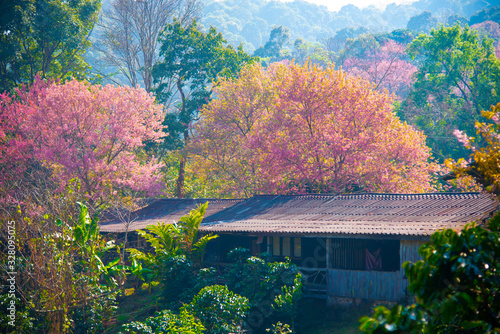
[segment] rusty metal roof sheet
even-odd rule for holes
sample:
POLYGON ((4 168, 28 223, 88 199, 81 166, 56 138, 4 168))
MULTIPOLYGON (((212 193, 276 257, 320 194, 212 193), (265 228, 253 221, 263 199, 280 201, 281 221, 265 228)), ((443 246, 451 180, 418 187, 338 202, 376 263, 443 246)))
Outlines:
MULTIPOLYGON (((244 200, 240 199, 160 199, 155 201, 149 205, 132 213, 132 218, 128 230, 133 231, 144 228, 148 225, 157 224, 158 222, 171 223, 175 223, 183 216, 189 213, 190 210, 194 209, 199 205, 208 201, 209 203, 205 216, 207 217, 227 208, 244 200)), ((116 218, 103 221, 100 225, 101 232, 126 232, 126 223, 116 218)))
POLYGON ((433 193, 431 194, 363 194, 341 195, 288 195, 284 196, 272 195, 256 196, 213 214, 205 219, 200 228, 204 232, 227 233, 273 233, 310 234, 341 234, 429 236, 438 229, 451 228, 457 230, 462 229, 467 223, 485 218, 499 207, 499 203, 487 193, 433 193))

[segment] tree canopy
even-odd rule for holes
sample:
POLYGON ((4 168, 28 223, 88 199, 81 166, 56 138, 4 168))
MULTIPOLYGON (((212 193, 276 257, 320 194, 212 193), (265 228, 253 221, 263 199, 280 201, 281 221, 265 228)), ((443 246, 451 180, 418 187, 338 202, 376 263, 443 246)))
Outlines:
POLYGON ((266 70, 257 65, 244 68, 237 79, 221 79, 214 92, 219 96, 204 108, 201 120, 196 127, 197 134, 190 149, 197 157, 198 169, 201 173, 214 174, 222 178, 221 194, 235 196, 248 195, 259 192, 295 193, 352 191, 361 188, 370 191, 405 192, 423 192, 431 189, 429 172, 432 168, 428 161, 431 152, 425 145, 425 136, 400 120, 392 112, 392 100, 388 95, 373 91, 371 84, 363 79, 346 77, 344 72, 332 68, 322 69, 308 64, 302 65, 281 63, 272 66, 266 70))
POLYGON ((431 31, 430 35, 421 35, 410 44, 408 52, 412 58, 419 61, 414 88, 402 106, 401 115, 407 120, 416 124, 428 134, 429 143, 435 155, 442 159, 449 157, 457 158, 466 154, 462 148, 457 145, 452 134, 453 130, 458 128, 470 135, 474 132, 474 123, 481 115, 481 111, 488 109, 493 104, 497 102, 500 91, 500 61, 496 57, 491 38, 480 38, 476 31, 468 27, 462 27, 456 25, 452 27, 442 27, 431 31))
POLYGON ((412 75, 416 72, 417 68, 409 62, 408 56, 404 53, 406 47, 391 40, 387 40, 381 45, 375 41, 367 47, 363 48, 361 54, 354 55, 344 60, 343 67, 349 74, 363 77, 373 83, 375 90, 381 91, 386 89, 390 92, 395 94, 402 99, 406 96, 412 84, 412 75))
POLYGON ((9 91, 21 83, 33 83, 37 74, 44 78, 63 78, 72 77, 83 79, 87 74, 89 67, 84 58, 85 49, 90 46, 89 36, 97 20, 101 2, 100 0, 79 0, 71 1, 55 0, 51 1, 39 0, 16 0, 3 2, 0 8, 2 13, 0 41, 0 92, 9 91))
POLYGON ((0 142, 2 148, 0 156, 2 181, 1 186, 6 193, 16 184, 15 180, 23 177, 23 173, 37 163, 49 169, 52 177, 59 189, 64 189, 75 177, 80 181, 83 192, 92 203, 99 204, 104 200, 114 197, 122 189, 158 193, 163 186, 160 181, 159 169, 160 165, 154 158, 150 158, 140 151, 148 140, 157 141, 161 134, 161 107, 155 103, 152 97, 143 90, 138 88, 93 85, 75 80, 62 84, 48 82, 38 79, 31 86, 18 89, 16 97, 6 94, 2 95, 0 142))

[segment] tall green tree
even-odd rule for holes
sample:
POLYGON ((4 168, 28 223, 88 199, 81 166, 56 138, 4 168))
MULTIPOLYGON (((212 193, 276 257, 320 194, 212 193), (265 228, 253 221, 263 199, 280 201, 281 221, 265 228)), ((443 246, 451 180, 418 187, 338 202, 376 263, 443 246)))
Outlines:
POLYGON ((413 60, 419 61, 419 65, 413 90, 404 102, 400 111, 402 118, 416 124, 428 134, 428 144, 438 158, 443 159, 451 157, 456 158, 468 154, 454 139, 453 132, 457 128, 471 135, 475 132, 474 127, 475 121, 480 118, 482 110, 487 110, 490 106, 498 101, 500 90, 500 62, 495 55, 493 40, 486 38, 480 38, 477 32, 467 26, 463 28, 458 25, 451 27, 442 26, 438 29, 433 29, 429 35, 421 35, 410 44, 407 51, 413 60))
POLYGON ((3 31, 0 35, 0 92, 9 91, 21 83, 32 83, 38 74, 43 78, 53 78, 60 79, 68 77, 74 77, 80 79, 85 77, 89 68, 83 57, 86 48, 90 46, 88 38, 96 22, 101 5, 101 0, 16 0, 12 1, 3 1, 0 5, 0 31, 3 31))
MULTIPOLYGON (((190 124, 198 119, 201 107, 209 102, 212 96, 212 89, 216 80, 221 77, 233 77, 238 73, 243 64, 253 62, 253 58, 244 52, 241 46, 236 49, 226 43, 221 33, 217 32, 212 26, 206 34, 198 28, 196 20, 186 27, 176 20, 172 24, 168 24, 160 36, 160 55, 163 59, 154 66, 152 71, 155 87, 154 91, 157 97, 168 109, 163 124, 167 126, 166 131, 168 135, 159 147, 160 153, 164 155, 166 151, 181 150, 190 137, 189 128, 190 124)), ((180 159, 176 190, 176 197, 184 197, 184 184, 187 155, 182 152, 180 159)))
POLYGON ((263 58, 270 58, 269 62, 279 61, 284 55, 284 47, 289 43, 290 37, 290 32, 288 28, 283 26, 275 26, 271 31, 269 40, 265 45, 260 47, 254 52, 254 56, 257 56, 263 58))

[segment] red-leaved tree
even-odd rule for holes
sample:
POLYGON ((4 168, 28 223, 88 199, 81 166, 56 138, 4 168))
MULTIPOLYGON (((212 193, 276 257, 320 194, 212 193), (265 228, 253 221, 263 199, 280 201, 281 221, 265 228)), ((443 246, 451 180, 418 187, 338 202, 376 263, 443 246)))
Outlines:
POLYGON ((430 172, 435 167, 427 161, 430 157, 430 149, 425 146, 425 135, 399 120, 392 112, 392 98, 386 94, 375 91, 369 82, 361 78, 348 76, 342 71, 331 68, 323 69, 306 64, 302 66, 291 64, 275 64, 266 70, 258 65, 248 67, 241 72, 239 78, 219 80, 216 90, 216 98, 204 109, 201 120, 196 127, 196 135, 189 150, 194 154, 198 170, 208 178, 219 179, 221 194, 225 196, 248 196, 255 193, 277 193, 340 192, 358 190, 392 192, 421 192, 431 190, 430 172))
POLYGON ((47 177, 56 193, 66 187, 77 178, 82 193, 92 205, 97 206, 112 198, 120 196, 124 190, 155 194, 163 190, 164 186, 161 181, 160 169, 161 165, 156 159, 145 154, 144 148, 147 141, 157 141, 161 135, 162 108, 154 102, 154 98, 142 89, 123 87, 92 85, 74 80, 63 84, 48 82, 38 79, 33 85, 18 89, 15 96, 1 95, 0 116, 0 186, 4 201, 23 202, 23 193, 33 190, 34 185, 23 183, 23 179, 35 170, 44 171, 32 179, 47 177))

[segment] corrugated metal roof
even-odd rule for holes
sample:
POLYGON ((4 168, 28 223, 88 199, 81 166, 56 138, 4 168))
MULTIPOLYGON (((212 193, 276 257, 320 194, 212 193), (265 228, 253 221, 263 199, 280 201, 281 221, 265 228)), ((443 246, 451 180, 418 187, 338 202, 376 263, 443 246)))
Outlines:
MULTIPOLYGON (((133 231, 144 228, 149 225, 156 224, 159 222, 170 223, 178 222, 179 218, 189 213, 190 210, 194 209, 199 205, 208 201, 209 203, 205 216, 207 217, 227 208, 244 200, 240 199, 160 199, 155 201, 149 205, 132 213, 132 218, 128 230, 133 231)), ((126 223, 118 220, 117 218, 101 222, 100 227, 101 232, 125 232, 126 228, 126 223)))
POLYGON ((253 233, 329 234, 398 235, 427 236, 439 229, 450 228, 457 230, 462 229, 467 223, 483 219, 499 207, 499 203, 487 193, 433 193, 431 194, 360 194, 338 195, 301 195, 291 196, 265 195, 253 197, 207 217, 199 229, 206 232, 253 233))

